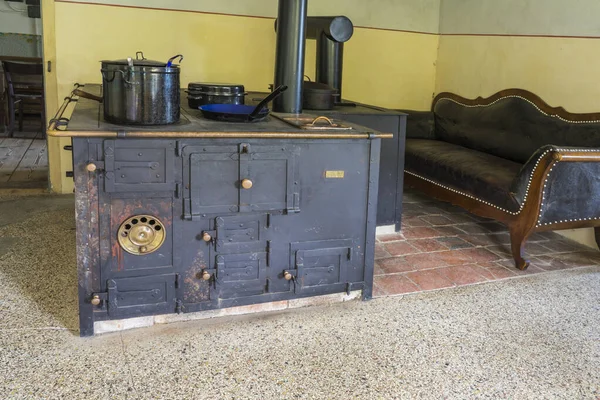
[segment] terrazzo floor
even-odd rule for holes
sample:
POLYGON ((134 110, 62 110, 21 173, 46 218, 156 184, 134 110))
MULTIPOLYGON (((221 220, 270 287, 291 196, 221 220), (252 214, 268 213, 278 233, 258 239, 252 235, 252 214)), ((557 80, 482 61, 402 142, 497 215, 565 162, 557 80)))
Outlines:
MULTIPOLYGON (((169 324, 82 339, 77 336, 77 307, 72 196, 26 196, 0 194, 0 399, 414 399, 596 399, 600 398, 600 269, 597 265, 540 272, 514 279, 483 281, 483 284, 461 286, 456 283, 449 289, 381 297, 365 303, 359 301, 280 312, 169 324)), ((383 249, 402 240, 412 246, 411 237, 398 238, 382 245, 383 249)), ((383 296, 385 289, 378 278, 378 289, 383 296)))

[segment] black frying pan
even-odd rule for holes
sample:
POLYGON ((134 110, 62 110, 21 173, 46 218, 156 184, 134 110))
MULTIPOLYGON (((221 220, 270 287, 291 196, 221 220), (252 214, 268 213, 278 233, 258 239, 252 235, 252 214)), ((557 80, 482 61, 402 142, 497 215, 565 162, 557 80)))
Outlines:
POLYGON ((205 118, 215 120, 229 122, 254 122, 262 120, 269 114, 269 110, 266 105, 288 88, 285 84, 277 88, 256 106, 237 104, 209 104, 200 106, 199 108, 205 118))

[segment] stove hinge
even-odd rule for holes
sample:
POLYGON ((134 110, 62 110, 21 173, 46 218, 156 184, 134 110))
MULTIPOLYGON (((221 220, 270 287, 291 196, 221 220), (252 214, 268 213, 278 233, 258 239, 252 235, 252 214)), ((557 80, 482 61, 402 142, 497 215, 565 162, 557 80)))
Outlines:
POLYGON ((177 290, 180 286, 180 274, 175 274, 175 287, 177 290))
POLYGON ((267 257, 266 264, 268 266, 270 266, 271 257, 272 253, 272 245, 271 240, 267 240, 266 253, 267 257))
POLYGON ((182 156, 183 147, 181 141, 178 140, 177 139, 175 148, 176 156, 182 156))
POLYGON ((288 207, 287 210, 287 212, 288 214, 293 213, 299 213, 300 211, 300 196, 298 192, 294 192, 296 193, 293 193, 293 203, 292 207, 288 207))
POLYGON ((176 183, 175 188, 175 197, 179 199, 180 198, 182 198, 182 184, 180 183, 176 183))

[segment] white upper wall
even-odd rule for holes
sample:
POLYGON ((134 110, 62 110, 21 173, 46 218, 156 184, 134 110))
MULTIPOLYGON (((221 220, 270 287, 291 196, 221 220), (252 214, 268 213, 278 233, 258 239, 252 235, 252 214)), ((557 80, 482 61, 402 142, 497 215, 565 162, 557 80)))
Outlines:
POLYGON ((441 0, 440 21, 440 34, 494 34, 527 35, 580 36, 600 37, 600 0, 441 0))
POLYGON ((25 10, 24 12, 15 12, 9 8, 5 1, 0 0, 0 33, 15 33, 24 34, 41 35, 41 19, 35 19, 27 17, 27 12, 25 9, 25 3, 10 2, 14 9, 25 10))
MULTIPOLYGON (((344 15, 350 18, 355 26, 433 33, 437 33, 439 28, 439 16, 440 0, 308 0, 308 15, 344 15)), ((56 0, 62 2, 73 2, 106 4, 207 12, 266 17, 276 18, 278 0, 113 0, 56 0)))

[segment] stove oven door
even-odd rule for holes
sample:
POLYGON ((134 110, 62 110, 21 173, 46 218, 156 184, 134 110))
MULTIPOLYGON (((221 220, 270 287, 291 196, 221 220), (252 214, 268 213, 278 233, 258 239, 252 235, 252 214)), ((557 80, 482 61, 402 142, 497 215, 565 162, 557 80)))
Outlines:
POLYGON ((100 195, 99 237, 101 270, 99 283, 102 291, 97 295, 103 300, 96 311, 106 312, 111 319, 135 316, 170 313, 175 312, 177 304, 176 288, 178 283, 178 277, 175 270, 174 249, 178 241, 176 237, 179 231, 173 228, 174 214, 171 194, 154 193, 152 199, 137 195, 112 193, 100 195), (139 246, 131 245, 137 242, 139 246))
POLYGON ((297 293, 323 294, 346 290, 348 282, 346 272, 353 267, 353 262, 356 258, 354 254, 356 250, 352 239, 342 239, 338 240, 328 240, 290 243, 290 269, 283 272, 291 278, 292 289, 297 293))
POLYGON ((222 299, 230 299, 264 294, 267 287, 267 252, 252 252, 254 253, 230 254, 224 254, 218 255, 212 259, 215 272, 215 297, 222 299))
POLYGON ((107 301, 108 305, 107 309, 108 313, 111 318, 121 318, 157 314, 171 313, 175 311, 176 307, 176 299, 175 286, 176 278, 175 274, 165 274, 163 275, 155 275, 126 278, 110 279, 107 282, 107 301))
POLYGON ((104 170, 104 188, 106 192, 138 192, 167 191, 171 192, 175 190, 174 173, 175 146, 173 141, 149 140, 105 140, 103 144, 104 170))
POLYGON ((184 162, 183 179, 185 184, 184 205, 184 215, 187 217, 238 212, 275 211, 299 212, 299 191, 296 184, 296 165, 297 147, 289 145, 272 146, 241 143, 237 145, 205 146, 184 146, 183 151, 184 162))
POLYGON ((217 299, 229 299, 264 294, 267 290, 267 275, 269 264, 269 253, 271 249, 269 219, 268 214, 239 214, 230 216, 216 217, 210 221, 211 230, 204 231, 202 235, 209 234, 212 239, 207 243, 208 247, 210 268, 209 272, 213 275, 213 291, 210 298, 217 299))

